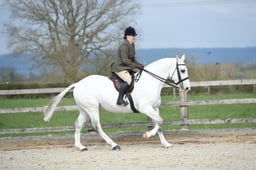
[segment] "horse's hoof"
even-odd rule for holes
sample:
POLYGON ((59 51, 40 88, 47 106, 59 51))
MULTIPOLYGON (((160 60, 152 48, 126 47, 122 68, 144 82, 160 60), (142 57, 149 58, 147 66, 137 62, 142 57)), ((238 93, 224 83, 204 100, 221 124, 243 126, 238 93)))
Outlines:
POLYGON ((121 149, 122 148, 118 145, 115 146, 111 149, 114 151, 120 151, 121 149))
POLYGON ((147 133, 146 131, 143 135, 143 139, 146 140, 150 139, 149 138, 147 134, 147 133))
POLYGON ((172 144, 169 143, 164 146, 166 149, 173 147, 172 146, 172 144))
POLYGON ((80 151, 88 151, 88 150, 85 146, 85 148, 80 149, 80 151))

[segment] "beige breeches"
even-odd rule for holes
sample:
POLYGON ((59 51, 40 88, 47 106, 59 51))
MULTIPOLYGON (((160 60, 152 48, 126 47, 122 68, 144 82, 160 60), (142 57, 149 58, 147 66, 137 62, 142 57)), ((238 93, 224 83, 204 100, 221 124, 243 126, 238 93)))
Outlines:
POLYGON ((128 83, 128 85, 132 85, 131 84, 132 79, 130 73, 129 72, 125 70, 126 71, 115 72, 120 78, 128 83))

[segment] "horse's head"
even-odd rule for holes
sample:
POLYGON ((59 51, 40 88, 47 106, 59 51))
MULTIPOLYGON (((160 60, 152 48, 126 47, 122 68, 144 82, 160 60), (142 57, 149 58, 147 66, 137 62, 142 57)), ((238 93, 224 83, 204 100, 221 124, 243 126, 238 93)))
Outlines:
POLYGON ((190 82, 188 74, 188 70, 184 61, 185 61, 185 55, 184 55, 181 57, 176 56, 176 67, 174 71, 170 74, 170 78, 174 81, 174 83, 180 87, 182 91, 183 90, 184 90, 188 92, 189 91, 191 87, 190 86, 190 82))

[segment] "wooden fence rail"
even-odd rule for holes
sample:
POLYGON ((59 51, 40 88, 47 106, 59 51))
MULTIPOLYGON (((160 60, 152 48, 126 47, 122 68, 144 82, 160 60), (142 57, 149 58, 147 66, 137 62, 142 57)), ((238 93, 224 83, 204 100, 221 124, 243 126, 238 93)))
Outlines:
POLYGON ((191 87, 200 87, 217 86, 225 86, 229 85, 227 86, 238 85, 256 85, 256 79, 242 79, 240 80, 228 80, 212 81, 203 81, 195 82, 191 82, 191 87))
MULTIPOLYGON (((255 88, 256 84, 256 79, 250 79, 246 80, 230 80, 212 81, 207 81, 191 82, 191 87, 206 87, 218 86, 222 86, 241 85, 253 85, 255 88)), ((40 89, 24 89, 6 90, 0 90, 0 96, 13 95, 17 95, 34 94, 44 94, 59 93, 65 89, 66 88, 46 88, 40 89)), ((168 87, 170 86, 166 86, 164 87, 168 87)))
MULTIPOLYGON (((181 121, 165 121, 164 124, 167 125, 180 125, 182 129, 188 129, 188 125, 197 124, 221 124, 226 123, 224 124, 239 123, 256 123, 256 118, 250 118, 234 119, 230 118, 222 119, 214 119, 188 120, 188 116, 187 109, 188 106, 205 105, 233 104, 256 103, 256 98, 238 99, 213 100, 195 101, 187 101, 187 95, 184 93, 180 93, 181 101, 175 102, 162 102, 162 106, 179 106, 181 114, 181 121)), ((74 130, 73 126, 66 126, 64 127, 59 127, 37 128, 11 129, 0 130, 0 134, 6 134, 27 133, 50 132, 55 132, 72 131, 74 130)), ((191 82, 191 87, 200 87, 204 86, 208 87, 213 86, 239 85, 253 85, 255 89, 256 82, 256 78, 251 80, 234 80, 218 81, 196 82, 191 82)), ((32 89, 10 90, 0 90, 0 95, 14 95, 35 94, 58 93, 65 89, 63 88, 48 88, 44 89, 32 89)), ((39 112, 43 112, 47 105, 42 107, 34 107, 12 108, 8 108, 0 109, 0 114, 18 113, 39 112)), ((103 128, 114 128, 131 127, 148 126, 152 126, 152 122, 139 122, 135 123, 125 123, 119 124, 103 125, 103 128)), ((77 110, 77 106, 57 106, 55 111, 72 111, 77 110)))
MULTIPOLYGON (((62 127, 52 127, 36 128, 32 128, 12 129, 6 129, 0 130, 0 135, 13 134, 18 134, 25 133, 23 134, 34 133, 44 133, 63 132, 74 131, 74 126, 64 126, 62 127)), ((188 120, 189 125, 202 124, 226 124, 245 123, 256 123, 256 119, 254 118, 245 118, 235 119, 228 118, 224 119, 192 119, 188 120)), ((103 124, 102 127, 103 129, 116 128, 144 127, 148 127, 152 126, 152 122, 134 122, 133 123, 129 123, 109 124, 103 124)), ((164 121, 163 125, 179 125, 182 123, 179 121, 164 121)), ((93 130, 91 126, 88 126, 84 128, 84 130, 91 131, 93 130)))
MULTIPOLYGON (((208 105, 212 105, 231 104, 245 104, 256 103, 256 98, 246 98, 244 99, 233 99, 215 100, 203 100, 193 101, 179 102, 181 101, 173 102, 162 102, 161 106, 181 106, 179 107, 186 106, 184 107, 191 106, 208 105)), ((42 107, 28 107, 16 108, 12 108, 0 109, 0 114, 20 113, 43 112, 46 108, 48 106, 44 106, 42 107)), ((70 106, 57 106, 55 110, 56 111, 74 111, 78 110, 77 106, 73 105, 68 105, 70 106)))

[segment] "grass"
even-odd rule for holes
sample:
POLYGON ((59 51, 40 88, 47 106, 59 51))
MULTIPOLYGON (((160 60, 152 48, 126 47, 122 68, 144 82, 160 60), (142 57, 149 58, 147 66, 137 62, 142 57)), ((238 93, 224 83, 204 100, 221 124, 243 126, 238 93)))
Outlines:
MULTIPOLYGON (((76 119, 78 115, 78 111, 69 111, 65 112, 56 112, 53 117, 51 121, 47 123, 43 121, 43 114, 38 112, 34 113, 20 113, 4 114, 0 114, 0 129, 32 128, 41 127, 50 127, 73 126, 76 119)), ((256 118, 256 104, 231 104, 229 105, 220 105, 198 106, 192 106, 188 108, 189 115, 189 119, 213 119, 236 118, 256 118)), ((124 123, 133 122, 146 122, 147 118, 142 114, 114 114, 101 110, 101 123, 104 124, 124 123)), ((28 107, 40 107, 48 104, 51 99, 45 98, 38 99, 0 99, 0 108, 28 107)), ((235 98, 255 98, 255 94, 231 94, 227 95, 194 95, 188 96, 188 100, 215 100, 235 98)), ((160 111, 162 118, 166 121, 180 120, 179 107, 160 106, 160 111)), ((190 128, 192 129, 217 128, 243 128, 247 127, 256 128, 256 123, 248 123, 246 124, 232 124, 210 125, 191 125, 190 128)), ((113 131, 145 131, 148 127, 134 127, 132 128, 110 129, 105 130, 108 132, 113 131)), ((64 98, 60 104, 61 105, 74 105, 74 101, 73 98, 64 98)), ((162 101, 168 101, 173 100, 178 101, 180 97, 173 98, 169 96, 162 96, 162 101)), ((163 126, 163 130, 175 129, 179 129, 179 126, 163 126)))

